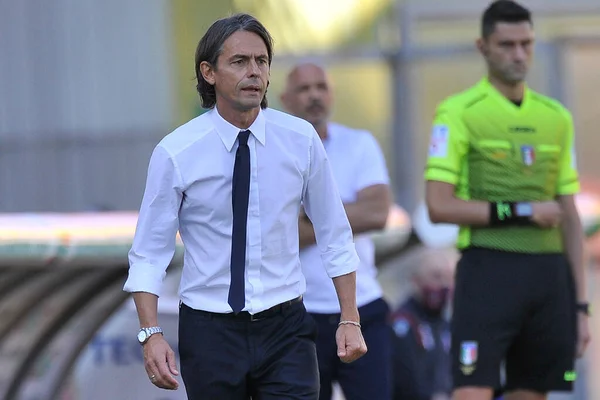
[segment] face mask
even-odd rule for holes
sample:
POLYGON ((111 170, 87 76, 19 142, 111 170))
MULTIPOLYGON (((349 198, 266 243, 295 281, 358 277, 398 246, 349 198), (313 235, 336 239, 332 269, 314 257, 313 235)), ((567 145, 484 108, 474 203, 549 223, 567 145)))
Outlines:
POLYGON ((437 288, 433 288, 425 287, 421 290, 422 294, 422 298, 423 306, 429 310, 435 312, 441 312, 446 305, 448 301, 449 295, 449 289, 445 287, 437 288))

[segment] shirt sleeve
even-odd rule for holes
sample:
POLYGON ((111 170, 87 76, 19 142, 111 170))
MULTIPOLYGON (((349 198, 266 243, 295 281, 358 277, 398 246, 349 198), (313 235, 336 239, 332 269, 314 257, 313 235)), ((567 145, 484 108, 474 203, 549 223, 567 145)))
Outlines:
POLYGON ((352 231, 339 193, 333 175, 329 161, 326 155, 324 147, 317 133, 312 128, 312 135, 309 154, 309 165, 306 178, 303 199, 304 208, 313 225, 317 246, 321 254, 321 258, 328 275, 332 278, 354 272, 359 264, 359 259, 354 244, 352 231))
POLYGON ((469 148, 467 131, 462 122, 460 116, 457 111, 441 106, 437 110, 433 125, 429 146, 425 175, 425 180, 439 181, 455 185, 459 182, 463 162, 469 148))
POLYGON ((181 177, 174 161, 163 147, 157 146, 153 152, 149 165, 146 185, 139 214, 132 246, 129 252, 129 274, 123 289, 128 292, 147 292, 159 296, 166 271, 173 258, 176 247, 176 236, 178 228, 178 213, 182 200, 181 177))
POLYGON ((578 193, 580 189, 580 185, 576 161, 576 152, 574 130, 572 118, 570 113, 567 113, 567 134, 565 146, 563 148, 561 156, 557 192, 558 195, 570 195, 578 193))
POLYGON ((360 191, 370 186, 381 184, 389 184, 389 176, 384 156, 378 143, 372 134, 365 132, 363 138, 360 143, 360 158, 355 165, 359 168, 356 169, 356 192, 360 191))

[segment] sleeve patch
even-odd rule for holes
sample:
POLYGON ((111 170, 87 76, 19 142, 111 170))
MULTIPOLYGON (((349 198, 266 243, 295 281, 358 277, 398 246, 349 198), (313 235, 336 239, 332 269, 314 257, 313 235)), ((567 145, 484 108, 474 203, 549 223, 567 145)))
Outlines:
POLYGON ((406 319, 402 318, 401 318, 393 322, 393 329, 395 333, 398 337, 405 337, 409 331, 410 329, 410 324, 406 319))
POLYGON ((449 133, 449 129, 447 125, 434 125, 433 127, 429 149, 429 156, 434 157, 446 157, 448 152, 449 133))

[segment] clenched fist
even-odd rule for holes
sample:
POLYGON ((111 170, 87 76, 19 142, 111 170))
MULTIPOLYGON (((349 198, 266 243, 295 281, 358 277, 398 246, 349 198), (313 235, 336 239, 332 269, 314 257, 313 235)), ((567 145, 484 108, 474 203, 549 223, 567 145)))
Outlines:
POLYGON ((367 351, 367 347, 363 337, 361 329, 359 326, 348 324, 343 324, 338 327, 336 334, 337 354, 341 361, 345 363, 350 363, 362 357, 367 351))

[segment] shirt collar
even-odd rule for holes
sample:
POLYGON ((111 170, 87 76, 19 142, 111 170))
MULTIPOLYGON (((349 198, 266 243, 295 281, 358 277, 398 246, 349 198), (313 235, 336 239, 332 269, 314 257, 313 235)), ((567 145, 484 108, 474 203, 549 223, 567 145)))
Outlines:
MULTIPOLYGON (((212 120, 219 136, 228 151, 231 151, 239 133, 242 129, 238 128, 227 121, 219 114, 217 109, 215 106, 212 112, 212 120)), ((248 128, 256 139, 263 145, 265 145, 266 133, 266 120, 262 109, 261 109, 252 125, 248 128)))
MULTIPOLYGON (((499 96, 507 102, 511 102, 492 85, 487 76, 482 78, 479 84, 482 89, 486 92, 496 96, 499 96)), ((529 85, 525 84, 523 97, 522 102, 523 104, 527 103, 530 96, 530 92, 529 85)))

